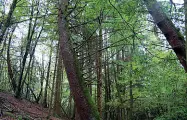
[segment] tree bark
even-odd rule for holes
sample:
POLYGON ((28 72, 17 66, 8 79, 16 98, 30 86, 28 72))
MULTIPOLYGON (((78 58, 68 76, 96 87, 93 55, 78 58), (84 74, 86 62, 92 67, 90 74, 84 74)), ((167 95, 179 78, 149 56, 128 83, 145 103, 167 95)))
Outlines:
POLYGON ((47 101, 48 89, 49 84, 50 72, 51 64, 52 58, 52 54, 53 48, 52 50, 53 41, 51 41, 50 51, 49 60, 47 72, 46 81, 45 89, 44 94, 43 106, 46 108, 48 107, 47 101))
POLYGON ((36 103, 39 103, 41 97, 43 92, 43 87, 44 77, 45 79, 44 75, 45 71, 44 64, 44 55, 42 55, 42 65, 40 70, 41 74, 40 77, 41 75, 40 80, 40 91, 38 97, 37 95, 36 103))
POLYGON ((62 54, 63 58, 63 62, 67 75, 67 76, 69 83, 71 92, 76 106, 78 112, 80 116, 81 120, 86 120, 99 119, 94 115, 95 113, 91 110, 93 110, 92 106, 86 95, 84 94, 88 92, 84 90, 83 85, 81 82, 81 77, 78 70, 78 66, 76 64, 75 58, 71 50, 71 47, 68 41, 67 22, 66 16, 67 14, 68 0, 60 0, 60 4, 58 16, 58 21, 60 40, 60 47, 62 54))
POLYGON ((61 84, 63 77, 63 66, 62 61, 63 63, 62 59, 62 55, 61 57, 62 53, 61 50, 59 48, 59 45, 57 49, 59 49, 57 54, 58 54, 58 62, 57 66, 58 64, 57 68, 56 83, 55 92, 54 107, 54 113, 58 115, 59 116, 63 115, 62 114, 61 109, 61 84))
MULTIPOLYGON (((23 78, 25 67, 27 61, 27 57, 29 53, 30 49, 30 45, 33 37, 33 33, 34 34, 37 22, 37 17, 35 18, 33 28, 32 26, 32 22, 34 14, 34 6, 33 4, 31 11, 31 15, 30 20, 28 33, 27 38, 26 50, 25 51, 22 62, 22 66, 19 78, 17 89, 15 97, 18 98, 22 97, 21 96, 21 94, 23 87, 24 81, 23 83, 23 78)), ((38 17, 39 11, 38 9, 36 17, 37 15, 38 17)))
POLYGON ((100 114, 100 117, 102 117, 102 63, 101 65, 102 61, 102 51, 99 50, 102 49, 102 29, 100 24, 99 33, 99 37, 96 47, 97 47, 96 62, 97 70, 96 68, 97 72, 96 70, 97 74, 97 102, 98 110, 100 114))
POLYGON ((16 80, 15 80, 12 68, 10 56, 10 46, 12 38, 12 36, 14 32, 15 28, 13 28, 13 30, 11 34, 8 42, 7 55, 7 60, 8 72, 9 78, 11 82, 10 82, 12 86, 14 92, 16 92, 17 87, 16 80))
POLYGON ((155 0, 144 0, 144 2, 149 12, 152 16, 155 23, 162 32, 166 38, 168 42, 172 48, 178 58, 180 62, 184 68, 185 72, 187 72, 186 56, 185 45, 185 41, 183 36, 182 35, 176 28, 172 22, 163 11, 161 7, 157 1, 155 0))
POLYGON ((186 42, 185 46, 186 50, 186 65, 187 63, 187 0, 184 0, 184 4, 185 16, 185 30, 186 42))
MULTIPOLYGON (((33 47, 33 49, 29 51, 33 51, 30 53, 30 56, 28 66, 23 80, 21 86, 22 89, 24 85, 28 74, 29 74, 30 69, 30 65, 32 60, 35 53, 35 50, 38 42, 40 38, 41 34, 43 30, 44 22, 44 21, 43 19, 42 27, 39 33, 39 35, 38 35, 33 47)), ((45 17, 44 18, 45 20, 45 17)), ((33 31, 34 31, 34 30, 33 29, 33 31)), ((30 46, 30 45, 29 44, 29 46, 30 46)))
POLYGON ((1 31, 2 31, 0 34, 0 45, 2 43, 4 36, 6 32, 7 28, 9 28, 11 24, 10 25, 12 17, 14 11, 16 7, 17 1, 19 0, 13 0, 13 1, 10 7, 10 10, 6 19, 4 23, 2 24, 4 24, 1 31))

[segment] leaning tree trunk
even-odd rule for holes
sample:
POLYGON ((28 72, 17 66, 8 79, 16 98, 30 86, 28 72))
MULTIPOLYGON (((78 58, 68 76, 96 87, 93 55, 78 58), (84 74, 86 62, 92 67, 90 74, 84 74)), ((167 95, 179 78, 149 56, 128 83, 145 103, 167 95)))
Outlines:
POLYGON ((60 47, 63 58, 63 62, 67 75, 68 80, 69 82, 71 93, 73 97, 77 110, 77 111, 80 116, 81 120, 86 120, 99 119, 99 117, 96 117, 97 112, 94 112, 93 109, 92 104, 89 99, 88 101, 87 95, 88 97, 88 92, 84 90, 83 85, 81 82, 81 77, 78 70, 78 65, 77 67, 76 62, 73 53, 72 53, 70 44, 68 42, 67 22, 67 18, 66 16, 68 11, 67 10, 68 4, 68 0, 60 0, 60 4, 58 17, 58 21, 60 40, 60 47))
POLYGON ((7 55, 7 60, 8 72, 9 78, 11 82, 11 86, 12 86, 14 92, 16 92, 17 85, 16 82, 14 74, 12 68, 10 56, 10 46, 12 38, 15 28, 13 28, 11 35, 8 42, 7 55))
POLYGON ((157 1, 155 0, 144 0, 144 2, 149 12, 152 16, 154 20, 155 24, 157 24, 157 25, 162 32, 166 38, 168 42, 174 51, 183 67, 184 67, 185 71, 187 72, 186 55, 185 46, 185 42, 184 38, 181 34, 176 28, 172 22, 163 11, 161 7, 157 1))
MULTIPOLYGON (((29 26, 27 38, 26 48, 23 58, 21 65, 22 65, 21 70, 19 77, 17 88, 16 94, 15 96, 16 98, 20 98, 22 93, 21 94, 23 87, 24 84, 23 79, 24 73, 27 60, 27 56, 28 57, 31 46, 31 42, 34 34, 37 23, 37 19, 38 19, 37 17, 35 18, 33 28, 32 25, 34 14, 34 6, 33 4, 31 11, 31 15, 29 21, 29 26)), ((39 10, 37 10, 36 16, 40 15, 39 14, 39 10)))
POLYGON ((3 26, 0 33, 0 45, 2 42, 4 37, 7 30, 11 25, 11 21, 13 14, 14 11, 16 7, 16 5, 18 1, 19 0, 13 0, 12 5, 11 3, 10 9, 8 15, 6 19, 3 23, 3 26))

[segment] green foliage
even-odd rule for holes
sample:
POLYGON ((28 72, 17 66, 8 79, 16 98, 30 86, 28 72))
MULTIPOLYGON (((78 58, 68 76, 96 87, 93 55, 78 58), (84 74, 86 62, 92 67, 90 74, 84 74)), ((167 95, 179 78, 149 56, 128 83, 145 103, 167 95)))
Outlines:
POLYGON ((9 116, 13 118, 15 118, 15 115, 13 113, 9 112, 4 112, 4 115, 9 116))
POLYGON ((170 113, 163 113, 165 114, 161 116, 156 118, 155 120, 186 120, 187 118, 187 110, 186 106, 180 106, 182 107, 172 108, 170 113))
MULTIPOLYGON (((96 119, 100 119, 98 113, 96 104, 97 94, 97 67, 101 67, 102 75, 103 89, 102 101, 106 108, 103 107, 103 114, 111 114, 107 116, 117 116, 119 110, 124 111, 128 114, 130 107, 130 99, 133 99, 133 107, 132 109, 134 117, 144 115, 144 117, 149 115, 158 120, 183 120, 187 119, 186 98, 187 83, 186 81, 187 77, 177 58, 168 45, 162 37, 158 28, 152 23, 147 23, 147 19, 151 20, 148 15, 141 0, 77 0, 79 1, 70 0, 68 8, 68 15, 66 18, 69 27, 68 36, 73 44, 71 47, 75 49, 74 57, 77 68, 76 70, 80 80, 79 81, 90 106, 93 110, 93 114, 96 119), (98 37, 102 37, 103 41, 101 50, 102 56, 101 55, 102 66, 96 66, 96 58, 98 54, 97 47, 98 37), (91 96, 87 87, 87 82, 90 82, 93 94, 91 96), (99 36, 98 30, 102 28, 102 36, 99 36), (82 63, 83 68, 80 68, 79 63, 82 63), (130 96, 130 90, 132 90, 132 96, 130 96), (120 57, 117 59, 117 53, 120 57)), ((18 29, 21 26, 21 32, 16 30, 13 36, 10 50, 12 67, 16 79, 19 77, 22 66, 22 60, 26 46, 27 38, 28 23, 32 7, 34 8, 34 14, 31 29, 33 26, 34 20, 38 17, 37 23, 35 28, 30 47, 32 50, 37 38, 39 31, 44 28, 38 42, 37 47, 41 49, 36 51, 33 67, 27 75, 26 82, 37 96, 42 88, 40 81, 44 79, 45 84, 49 45, 53 39, 55 41, 52 49, 55 55, 57 53, 55 47, 59 38, 58 34, 57 23, 58 12, 56 0, 39 1, 39 7, 35 0, 28 1, 26 0, 21 0, 18 3, 13 15, 12 23, 18 23, 18 29), (44 54, 44 62, 37 58, 44 54), (40 14, 36 16, 38 9, 40 14), (19 22, 26 20, 23 24, 19 22), (44 75, 42 77, 42 71, 44 75)), ((70 88, 67 79, 65 75, 62 87, 62 101, 64 113, 69 112, 72 117, 73 106, 74 102, 70 102, 70 88)), ((165 2, 159 0, 159 4, 163 6, 162 9, 167 15, 173 18, 178 18, 183 17, 184 8, 180 6, 175 10, 174 6, 171 7, 169 1, 165 2)), ((9 84, 8 71, 6 63, 6 41, 5 43, 5 50, 2 55, 0 76, 2 89, 7 89, 9 84)), ((50 81, 52 81, 54 70, 55 62, 55 56, 52 56, 52 65, 50 73, 50 81)), ((28 56, 24 73, 32 66, 28 65, 29 56, 28 56)), ((29 99, 34 100, 29 90, 29 99)), ((50 92, 52 87, 52 82, 51 82, 48 89, 50 92)), ((184 38, 182 33, 178 32, 179 37, 184 38)), ((175 20, 176 25, 182 25, 175 20)), ((26 84, 23 93, 26 94, 26 84)), ((3 19, 0 15, 0 22, 3 19)), ((4 48, 0 44, 0 49, 4 48)))
POLYGON ((18 120, 22 120, 22 116, 18 116, 17 120, 18 118, 18 120))

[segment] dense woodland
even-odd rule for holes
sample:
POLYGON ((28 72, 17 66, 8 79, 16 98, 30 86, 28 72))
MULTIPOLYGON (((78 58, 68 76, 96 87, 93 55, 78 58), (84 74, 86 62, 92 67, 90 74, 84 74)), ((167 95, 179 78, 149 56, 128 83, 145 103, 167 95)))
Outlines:
POLYGON ((71 120, 173 120, 187 120, 187 59, 186 61, 187 53, 187 0, 180 2, 176 2, 172 0, 74 0, 0 0, 0 91, 5 91, 13 94, 16 99, 25 99, 40 104, 44 107, 49 108, 51 115, 61 118, 65 117, 71 120))

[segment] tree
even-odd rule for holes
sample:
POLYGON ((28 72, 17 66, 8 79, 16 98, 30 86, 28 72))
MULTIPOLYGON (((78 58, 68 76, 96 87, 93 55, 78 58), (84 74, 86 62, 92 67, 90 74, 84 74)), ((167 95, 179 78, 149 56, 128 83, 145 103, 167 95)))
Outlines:
MULTIPOLYGON (((102 51, 101 51, 103 43, 102 40, 103 42, 102 37, 102 27, 100 23, 99 32, 99 37, 97 41, 96 48, 97 46, 96 50, 97 48, 96 59, 96 63, 97 69, 96 67, 97 73, 96 71, 97 75, 97 100, 98 110, 100 114, 100 117, 102 117, 102 51)), ((100 19, 102 19, 101 17, 100 19)), ((100 22, 102 22, 101 20, 100 22)))
MULTIPOLYGON (((49 56, 49 60, 47 70, 46 83, 44 93, 43 106, 47 108, 48 106, 47 98, 48 94, 48 90, 50 77, 50 71, 51 67, 52 55, 53 47, 52 49, 53 41, 54 40, 51 40, 50 51, 49 56)), ((52 97, 52 96, 51 95, 51 97, 52 97)))
POLYGON ((93 105, 88 99, 85 92, 86 92, 83 87, 84 87, 82 81, 81 82, 81 77, 79 71, 78 66, 75 60, 76 58, 73 56, 72 49, 68 40, 68 26, 67 19, 66 14, 67 16, 68 1, 66 0, 60 0, 59 6, 58 21, 59 32, 60 40, 60 47, 63 58, 63 62, 67 75, 70 87, 71 93, 73 96, 77 110, 80 116, 81 120, 89 120, 94 119, 98 119, 100 118, 95 116, 97 115, 94 115, 93 105))
POLYGON ((61 109, 61 91, 62 93, 61 86, 63 78, 63 65, 62 61, 63 63, 62 58, 64 58, 60 55, 62 55, 61 49, 59 49, 59 45, 58 44, 58 48, 56 48, 60 50, 58 50, 58 56, 57 71, 56 78, 55 91, 54 106, 54 113, 58 115, 59 116, 63 115, 62 114, 61 109))
MULTIPOLYGON (((184 0, 184 5, 185 19, 185 35, 187 38, 187 0, 184 0)), ((186 55, 186 65, 187 63, 187 39, 186 37, 186 43, 185 41, 186 45, 185 43, 186 55)))
POLYGON ((9 78, 11 82, 12 87, 14 92, 16 92, 17 86, 15 77, 13 72, 12 67, 10 56, 10 47, 13 34, 13 33, 15 29, 14 27, 11 35, 9 39, 7 51, 7 62, 8 70, 9 78))
POLYGON ((7 17, 3 23, 1 23, 1 27, 2 26, 4 27, 0 28, 1 29, 0 40, 0 45, 2 42, 4 37, 7 30, 11 25, 11 22, 14 10, 15 10, 17 2, 19 1, 17 0, 13 0, 12 4, 11 4, 9 12, 7 17))
MULTIPOLYGON (((31 48, 31 41, 32 41, 36 26, 37 26, 37 22, 38 18, 37 18, 39 14, 39 9, 37 8, 36 18, 33 20, 34 14, 34 5, 32 5, 31 10, 31 15, 29 21, 30 19, 29 24, 28 34, 27 37, 26 48, 23 58, 22 63, 21 67, 22 66, 20 74, 18 81, 18 83, 15 97, 18 98, 22 97, 21 96, 21 94, 23 87, 24 83, 23 79, 24 73, 25 68, 28 55, 31 48), (32 23, 34 20, 34 24, 32 27, 32 23)), ((39 7, 39 1, 37 1, 37 7, 39 7)), ((40 32, 39 37, 41 33, 42 32, 40 32)))
MULTIPOLYGON (((61 0, 57 1, 51 0, 44 1, 34 0, 29 1, 22 0, 18 2, 11 18, 10 25, 6 30, 3 40, 3 45, 0 46, 0 83, 1 89, 14 93, 17 98, 21 97, 45 106, 49 108, 50 116, 52 111, 56 115, 61 118, 66 117, 69 119, 81 119, 85 120, 94 119, 114 120, 149 119, 186 119, 187 104, 186 103, 186 95, 187 89, 186 76, 183 69, 186 65, 186 48, 183 36, 186 36, 184 32, 184 12, 185 8, 180 4, 173 3, 172 1, 140 0, 61 0), (179 58, 183 68, 178 62, 179 58), (151 14, 147 12, 146 7, 151 14), (180 27, 181 33, 178 30, 180 27)), ((0 21, 4 24, 8 16, 9 12, 3 13, 3 17, 1 17, 1 11, 4 8, 0 6, 0 21)))
POLYGON ((144 0, 144 2, 149 12, 152 16, 154 20, 155 24, 157 24, 157 25, 160 29, 166 38, 168 42, 171 46, 173 50, 178 58, 180 62, 184 68, 187 73, 186 55, 185 43, 183 35, 178 31, 172 22, 163 11, 161 7, 157 1, 155 0, 144 0))

